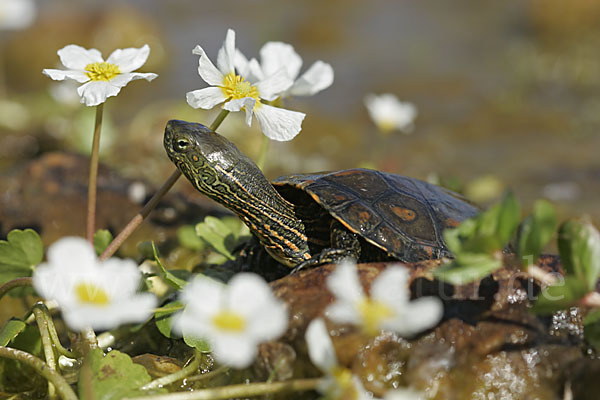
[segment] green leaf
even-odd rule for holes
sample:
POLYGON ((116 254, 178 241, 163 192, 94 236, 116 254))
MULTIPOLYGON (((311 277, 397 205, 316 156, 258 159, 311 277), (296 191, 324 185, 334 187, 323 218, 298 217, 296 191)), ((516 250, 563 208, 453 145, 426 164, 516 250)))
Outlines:
POLYGON ((444 230, 444 237, 448 247, 455 256, 460 253, 481 253, 492 254, 502 249, 507 245, 515 230, 519 221, 519 217, 520 211, 518 202, 512 192, 507 192, 500 203, 495 205, 486 211, 473 218, 463 221, 457 228, 444 230))
POLYGON ((554 234, 557 228, 557 219, 556 212, 552 204, 545 200, 537 200, 534 205, 532 214, 525 218, 520 225, 518 229, 516 244, 516 251, 524 266, 535 263, 543 249, 548 243, 554 234))
MULTIPOLYGON (((5 358, 0 358, 0 392, 10 392, 21 393, 25 391, 38 391, 47 386, 47 381, 33 370, 32 368, 18 361, 5 358)), ((13 348, 27 352, 37 357, 43 357, 42 345, 39 330, 35 325, 23 325, 15 323, 5 331, 8 336, 13 336, 9 341, 8 345, 13 348), (14 333, 22 327, 22 329, 15 335, 8 334, 10 330, 14 333)), ((4 328, 7 328, 5 324, 4 328)))
POLYGON ((466 284, 480 279, 488 275, 502 266, 501 261, 489 255, 480 253, 459 253, 453 261, 435 270, 433 274, 438 279, 456 285, 466 284))
POLYGON ((177 290, 181 290, 187 283, 187 281, 178 277, 173 273, 167 270, 166 269, 160 260, 154 243, 152 243, 153 254, 156 262, 160 269, 162 278, 164 279, 167 284, 177 290))
POLYGON ((34 230, 30 229, 22 230, 16 229, 9 232, 7 236, 7 241, 0 240, 0 284, 15 278, 31 276, 33 269, 43 260, 43 245, 39 236, 34 230))
MULTIPOLYGON (((95 400, 115 400, 127 397, 145 396, 147 392, 140 390, 140 387, 150 382, 151 378, 147 371, 143 366, 133 363, 129 356, 116 350, 111 350, 105 357, 101 349, 93 349, 88 353, 84 367, 90 367, 92 376, 91 389, 95 400)), ((85 398, 85 379, 80 379, 78 385, 78 390, 80 398, 85 398)))
POLYGON ((180 227, 177 231, 177 235, 179 243, 184 247, 189 249, 198 251, 203 250, 206 246, 206 242, 199 237, 196 233, 196 229, 191 225, 185 225, 180 227))
POLYGON ((589 291, 586 287, 585 282, 573 276, 567 276, 564 280, 556 284, 544 288, 532 308, 532 312, 539 314, 549 314, 561 310, 567 309, 573 306, 577 305, 578 301, 582 299, 589 291))
POLYGON ((196 225, 195 229, 198 236, 212 247, 215 251, 233 261, 234 257, 226 244, 227 238, 233 236, 233 233, 229 227, 219 219, 208 215, 203 222, 196 225))
POLYGON ((97 255, 101 255, 108 246, 112 241, 113 237, 109 230, 102 229, 95 232, 93 240, 94 248, 97 255))
POLYGON ((183 310, 183 305, 181 301, 174 301, 166 304, 166 305, 155 311, 154 317, 157 328, 164 336, 168 338, 172 338, 171 334, 172 332, 172 322, 176 312, 183 310))
POLYGON ((191 347, 195 348, 199 351, 205 353, 207 353, 211 351, 211 349, 210 345, 208 341, 202 338, 199 338, 192 335, 186 334, 184 331, 183 335, 183 339, 186 344, 191 347))
POLYGON ((595 310, 586 315, 584 319, 584 336, 587 342, 596 348, 597 351, 600 350, 600 310, 595 310))
POLYGON ((25 329, 27 325, 23 321, 16 319, 10 319, 4 323, 0 331, 0 346, 6 346, 15 338, 25 329))
POLYGON ((586 221, 575 220, 571 220, 566 222, 560 227, 558 237, 558 246, 561 259, 564 268, 567 273, 575 276, 583 282, 588 292, 594 289, 600 273, 600 234, 592 224, 586 221))

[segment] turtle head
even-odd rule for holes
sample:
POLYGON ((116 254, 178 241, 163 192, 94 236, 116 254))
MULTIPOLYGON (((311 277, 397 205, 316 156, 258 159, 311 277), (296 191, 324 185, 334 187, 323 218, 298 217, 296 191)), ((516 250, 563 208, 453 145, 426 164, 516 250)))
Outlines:
POLYGON ((232 188, 232 176, 243 185, 254 185, 257 177, 263 177, 264 183, 269 184, 258 167, 230 141, 201 124, 177 120, 170 120, 166 125, 164 137, 164 146, 168 155, 171 160, 199 191, 219 202, 223 203, 223 197, 229 194, 227 187, 232 188), (256 178, 243 183, 245 176, 252 176, 256 178))

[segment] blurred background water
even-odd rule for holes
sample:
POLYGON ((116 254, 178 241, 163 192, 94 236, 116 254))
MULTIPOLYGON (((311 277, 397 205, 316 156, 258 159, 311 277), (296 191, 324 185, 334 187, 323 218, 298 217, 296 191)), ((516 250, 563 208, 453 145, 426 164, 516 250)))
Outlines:
MULTIPOLYGON (((94 110, 79 104, 73 87, 62 86, 41 74, 42 69, 60 67, 56 51, 69 43, 98 48, 106 58, 115 48, 151 46, 151 57, 140 71, 160 74, 154 82, 137 81, 128 85, 119 96, 106 101, 101 160, 133 178, 144 178, 158 185, 173 171, 162 147, 162 133, 167 119, 178 118, 210 124, 218 110, 203 112, 188 107, 184 93, 206 86, 197 73, 198 58, 190 52, 199 43, 214 61, 229 27, 237 32, 237 46, 251 58, 267 40, 291 43, 304 60, 303 71, 318 59, 331 63, 336 73, 332 87, 312 97, 290 99, 285 107, 307 113, 301 134, 291 142, 272 144, 265 171, 270 178, 286 173, 366 166, 439 182, 485 204, 499 197, 504 188, 511 187, 527 209, 537 197, 553 199, 563 217, 588 214, 600 222, 600 159, 600 2, 593 0, 452 1, 340 0, 291 2, 270 0, 173 1, 151 0, 110 1, 74 0, 37 1, 37 13, 30 27, 1 31, 0 172, 53 149, 89 153, 94 110), (419 108, 412 133, 380 134, 369 117, 362 100, 367 93, 392 93, 419 108)), ((258 154, 261 135, 255 120, 252 129, 246 128, 241 115, 230 115, 219 130, 251 156, 258 154)))

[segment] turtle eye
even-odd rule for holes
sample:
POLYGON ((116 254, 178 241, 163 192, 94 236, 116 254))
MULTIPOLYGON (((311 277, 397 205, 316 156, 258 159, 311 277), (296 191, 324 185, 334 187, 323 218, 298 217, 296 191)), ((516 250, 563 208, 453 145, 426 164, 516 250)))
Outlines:
POLYGON ((174 143, 174 149, 177 151, 181 152, 187 150, 187 149, 189 146, 189 142, 188 140, 183 138, 178 138, 174 143))

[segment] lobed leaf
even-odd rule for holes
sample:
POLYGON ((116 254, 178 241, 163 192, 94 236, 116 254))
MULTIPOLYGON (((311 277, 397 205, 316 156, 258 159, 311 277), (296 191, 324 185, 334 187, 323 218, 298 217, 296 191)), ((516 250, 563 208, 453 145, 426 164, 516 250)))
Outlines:
POLYGON ((516 247, 516 251, 525 268, 529 262, 535 263, 539 256, 554 234, 557 228, 557 219, 556 212, 552 204, 545 200, 537 200, 534 205, 532 214, 525 218, 519 226, 517 234, 516 247))
MULTIPOLYGON (((134 363, 128 355, 115 350, 110 351, 105 357, 101 349, 93 349, 88 353, 84 367, 87 365, 91 370, 91 389, 95 400, 115 400, 127 397, 134 397, 148 394, 139 388, 150 382, 151 378, 147 371, 143 366, 134 363)), ((78 383, 78 391, 81 398, 85 398, 85 379, 80 379, 78 383)))
POLYGON ((531 310, 537 314, 549 314, 560 310, 564 310, 574 306, 589 292, 585 284, 585 282, 574 276, 567 276, 564 280, 556 284, 547 287, 543 289, 531 310))
POLYGON ((562 224, 559 230, 558 239, 558 246, 563 266, 567 274, 573 275, 583 282, 588 292, 594 289, 600 273, 600 234, 592 224, 586 221, 576 220, 571 220, 562 224))
POLYGON ((0 271, 5 274, 10 273, 16 273, 20 276, 30 276, 34 267, 41 263, 43 256, 43 245, 40 237, 34 230, 30 229, 22 230, 16 229, 9 232, 6 241, 0 239, 0 271))
POLYGON ((435 270, 433 274, 438 279, 456 285, 463 285, 474 281, 479 280, 488 275, 502 266, 501 261, 487 254, 479 253, 459 253, 453 261, 435 270))
POLYGON ((22 321, 14 318, 5 322, 0 330, 0 346, 6 346, 22 332, 23 332, 27 325, 22 321))
POLYGON ((182 301, 174 301, 168 303, 159 309, 155 311, 154 317, 157 328, 164 336, 168 338, 172 338, 172 322, 176 312, 181 310, 183 307, 182 301))
MULTIPOLYGON (((162 263, 159 257, 155 246, 152 241, 152 247, 154 259, 159 267, 161 273, 161 277, 164 279, 167 284, 177 290, 181 290, 187 283, 187 280, 181 278, 175 275, 175 273, 166 269, 162 263)), ((187 271, 181 271, 183 276, 191 274, 187 271)))
POLYGON ((94 235, 93 242, 95 251, 98 256, 101 255, 111 242, 112 242, 113 238, 112 234, 108 230, 104 229, 99 229, 94 235))

